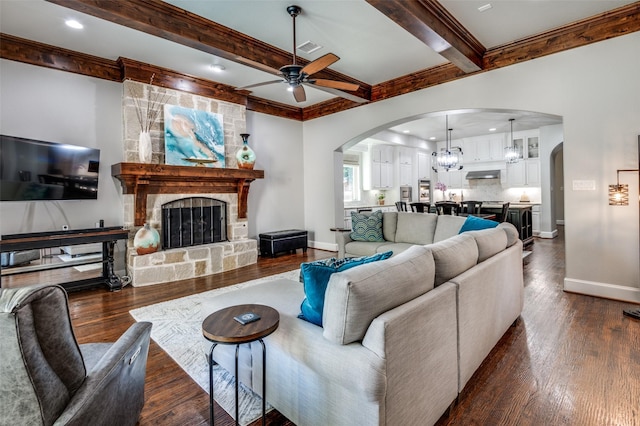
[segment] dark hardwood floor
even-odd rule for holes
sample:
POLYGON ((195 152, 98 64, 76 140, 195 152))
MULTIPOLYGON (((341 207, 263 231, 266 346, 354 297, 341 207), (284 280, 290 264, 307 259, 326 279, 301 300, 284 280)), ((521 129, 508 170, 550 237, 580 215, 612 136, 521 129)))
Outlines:
MULTIPOLYGON (((535 239, 532 254, 525 259, 525 306, 520 322, 508 331, 472 378, 450 413, 439 421, 440 425, 640 425, 640 322, 622 316, 622 310, 631 304, 563 292, 564 264, 564 237, 560 228, 561 236, 552 240, 535 239)), ((100 289, 69 294, 70 306, 76 334, 80 342, 113 341, 134 321, 128 313, 131 309, 298 268, 300 262, 333 256, 333 253, 309 249, 306 255, 300 253, 261 259, 256 265, 209 277, 138 288, 128 287, 120 292, 112 293, 100 289)), ((152 340, 148 362, 146 385, 146 402, 138 425, 204 425, 208 423, 208 395, 165 353, 152 340)), ((216 425, 231 425, 233 420, 216 406, 216 425)), ((276 412, 271 412, 268 425, 287 425, 292 424, 276 412)))

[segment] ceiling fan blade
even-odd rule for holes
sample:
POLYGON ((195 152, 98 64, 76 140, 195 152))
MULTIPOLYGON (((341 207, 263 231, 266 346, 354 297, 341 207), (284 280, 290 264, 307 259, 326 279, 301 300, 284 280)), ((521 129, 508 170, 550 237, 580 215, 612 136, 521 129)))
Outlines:
POLYGON ((332 53, 328 53, 317 59, 311 62, 302 68, 301 73, 306 73, 304 74, 310 75, 315 73, 325 68, 338 61, 340 58, 336 55, 332 53))
POLYGON ((306 101, 306 94, 304 89, 302 85, 299 85, 294 87, 293 92, 294 97, 297 102, 302 102, 306 101))
POLYGON ((280 74, 279 70, 271 67, 262 63, 245 58, 236 55, 235 59, 238 63, 239 62, 243 63, 249 66, 266 72, 271 74, 278 75, 280 74))
POLYGON ((320 79, 314 79, 309 81, 309 83, 319 86, 337 89, 342 90, 354 91, 358 90, 359 86, 358 84, 351 83, 332 80, 320 79))
POLYGON ((335 89, 307 83, 302 83, 304 84, 337 96, 359 103, 365 103, 370 100, 363 98, 335 89))
POLYGON ((258 87, 271 84, 277 83, 281 83, 284 81, 281 79, 277 80, 275 80, 259 83, 254 84, 235 88, 235 90, 243 90, 258 87))

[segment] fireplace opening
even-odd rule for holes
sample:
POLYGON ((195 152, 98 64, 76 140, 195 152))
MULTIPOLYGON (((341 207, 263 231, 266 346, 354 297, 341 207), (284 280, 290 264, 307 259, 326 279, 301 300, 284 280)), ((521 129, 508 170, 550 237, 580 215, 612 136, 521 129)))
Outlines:
POLYGON ((189 197, 162 204, 162 232, 164 248, 177 248, 227 241, 227 225, 226 202, 215 199, 203 197, 189 197))

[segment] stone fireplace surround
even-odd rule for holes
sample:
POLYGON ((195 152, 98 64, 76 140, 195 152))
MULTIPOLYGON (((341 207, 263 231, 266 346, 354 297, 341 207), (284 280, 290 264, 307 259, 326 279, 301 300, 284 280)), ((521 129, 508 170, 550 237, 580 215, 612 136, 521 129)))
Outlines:
MULTIPOLYGON (((177 193, 164 194, 150 193, 146 196, 146 221, 160 232, 161 222, 161 208, 163 204, 179 199, 198 196, 214 198, 227 203, 227 242, 165 250, 146 255, 137 255, 132 245, 133 236, 141 226, 135 223, 136 205, 135 195, 131 193, 124 195, 124 224, 130 231, 127 255, 128 274, 132 279, 132 286, 143 286, 205 276, 235 269, 256 263, 258 252, 256 239, 248 239, 248 225, 246 217, 238 218, 239 193, 196 193, 192 191, 183 194, 177 193)), ((242 145, 241 133, 246 133, 246 110, 243 106, 191 94, 125 80, 123 87, 123 104, 124 162, 138 162, 138 137, 140 129, 132 96, 137 97, 144 108, 148 90, 166 92, 169 96, 167 103, 221 114, 223 118, 226 169, 237 169, 235 153, 242 145)), ((152 149, 152 164, 164 164, 164 123, 162 113, 159 120, 151 127, 152 149)), ((244 207, 246 213, 246 198, 244 207)))

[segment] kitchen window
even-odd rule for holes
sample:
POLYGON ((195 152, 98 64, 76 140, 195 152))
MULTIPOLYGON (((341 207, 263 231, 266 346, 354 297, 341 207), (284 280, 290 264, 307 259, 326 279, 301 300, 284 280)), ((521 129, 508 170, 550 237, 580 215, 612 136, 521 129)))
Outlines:
POLYGON ((360 194, 360 166, 352 164, 343 164, 343 186, 344 202, 350 202, 359 201, 361 197, 360 194))

